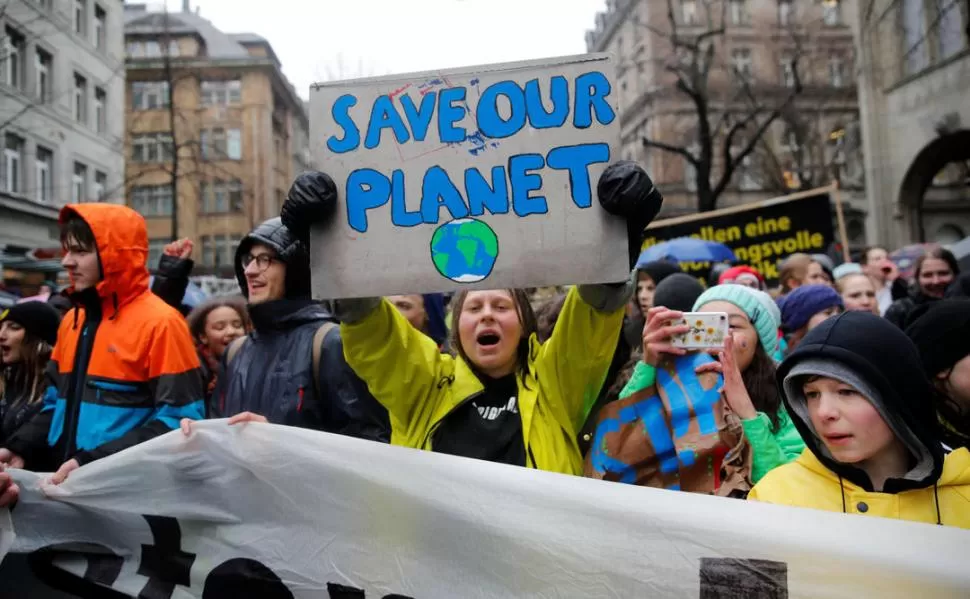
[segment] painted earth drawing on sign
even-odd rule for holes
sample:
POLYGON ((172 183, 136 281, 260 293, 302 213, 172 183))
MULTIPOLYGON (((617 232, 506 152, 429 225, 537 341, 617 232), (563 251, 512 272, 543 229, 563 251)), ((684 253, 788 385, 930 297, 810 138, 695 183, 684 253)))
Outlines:
POLYGON ((492 273, 498 254, 498 238, 492 228, 484 222, 473 218, 464 218, 451 221, 440 226, 435 231, 431 240, 431 256, 436 269, 441 275, 452 281, 460 283, 475 283, 483 280, 492 273))

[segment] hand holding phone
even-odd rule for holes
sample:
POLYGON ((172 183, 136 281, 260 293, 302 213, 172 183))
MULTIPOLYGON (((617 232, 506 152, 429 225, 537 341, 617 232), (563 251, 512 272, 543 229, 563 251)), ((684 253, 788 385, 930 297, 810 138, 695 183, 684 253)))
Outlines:
POLYGON ((709 349, 719 349, 724 347, 725 339, 729 333, 728 315, 723 312, 692 312, 683 314, 682 318, 671 324, 687 326, 687 330, 671 337, 671 346, 679 348, 692 350, 709 349))

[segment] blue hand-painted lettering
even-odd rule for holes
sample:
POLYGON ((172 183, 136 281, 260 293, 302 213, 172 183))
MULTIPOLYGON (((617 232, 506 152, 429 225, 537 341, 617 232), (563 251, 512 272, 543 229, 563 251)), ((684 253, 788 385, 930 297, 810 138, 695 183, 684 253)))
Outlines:
POLYGON ((554 76, 550 82, 550 93, 552 105, 552 111, 546 112, 542 98, 538 79, 531 80, 526 83, 525 94, 527 112, 530 126, 536 129, 557 128, 564 126, 569 114, 569 89, 568 82, 564 76, 554 76))
POLYGON ((421 223, 437 225, 441 206, 447 208, 452 218, 508 213, 510 207, 519 217, 548 213, 548 202, 546 196, 534 194, 543 188, 542 168, 569 171, 572 200, 580 209, 592 206, 592 192, 588 165, 609 161, 609 148, 605 143, 553 148, 545 159, 539 153, 512 156, 507 167, 494 166, 488 176, 476 167, 465 169, 462 180, 457 186, 447 171, 438 165, 429 169, 422 180, 420 211, 408 211, 405 194, 405 174, 396 169, 390 178, 372 169, 360 169, 353 171, 347 181, 345 197, 349 224, 359 232, 367 232, 367 212, 391 202, 391 220, 395 226, 410 227, 421 223), (464 196, 459 187, 463 183, 464 196))
POLYGON ((391 185, 392 193, 392 197, 391 201, 392 205, 392 224, 401 227, 412 227, 422 223, 422 215, 420 211, 408 211, 405 200, 405 184, 404 171, 397 169, 393 172, 391 185))
POLYGON ((573 146, 565 146, 553 149, 548 155, 547 162, 550 168, 569 171, 571 197, 576 206, 580 208, 589 208, 592 204, 592 192, 588 169, 589 165, 599 163, 608 163, 610 158, 610 149, 608 143, 584 144, 573 146))
POLYGON ((509 137, 517 133, 525 126, 527 114, 525 96, 521 87, 515 81, 501 81, 491 85, 482 92, 477 108, 477 122, 479 131, 488 138, 501 139, 509 137), (499 104, 498 99, 502 95, 508 100, 511 110, 508 118, 504 118, 499 113, 499 104))
POLYGON ((424 142, 434 113, 434 108, 437 97, 436 93, 432 91, 421 98, 420 107, 415 107, 414 101, 409 94, 403 94, 400 99, 404 111, 405 117, 411 129, 413 139, 417 142, 424 142))
POLYGON ((506 214, 509 209, 509 195, 506 178, 506 171, 504 166, 496 166, 491 169, 491 185, 487 182, 484 175, 476 168, 467 168, 464 177, 469 206, 469 215, 474 216, 482 216, 486 209, 492 214, 506 214))
POLYGON ((511 157, 509 161, 509 176, 512 192, 512 207, 516 215, 523 217, 532 214, 543 214, 549 212, 545 196, 533 196, 530 192, 542 189, 542 176, 532 171, 538 171, 546 165, 542 156, 538 154, 524 154, 511 157))
POLYGON ((338 153, 343 153, 351 151, 357 148, 360 143, 360 132, 356 124, 349 114, 349 110, 357 104, 357 98, 348 94, 344 94, 337 99, 334 103, 331 110, 335 123, 343 129, 343 137, 339 139, 335 136, 331 136, 327 141, 327 145, 331 152, 338 153))
POLYGON ((467 109, 464 103, 466 92, 465 88, 448 88, 440 92, 438 107, 438 125, 440 138, 443 143, 458 143, 464 141, 466 137, 466 129, 456 125, 465 117, 467 109))
MULTIPOLYGON (((697 459, 696 453, 691 449, 676 450, 675 439, 683 438, 689 432, 691 408, 702 434, 712 434, 717 432, 714 410, 715 405, 720 398, 720 380, 709 390, 703 389, 695 370, 698 366, 713 359, 705 354, 690 354, 675 360, 674 365, 679 384, 665 369, 658 369, 657 382, 667 395, 670 406, 670 426, 665 419, 662 400, 656 394, 621 409, 615 418, 605 419, 598 424, 591 449, 591 465, 598 473, 618 475, 620 482, 636 483, 636 472, 633 466, 607 454, 604 443, 606 435, 620 431, 622 426, 640 420, 657 456, 660 471, 667 474, 676 473, 681 466, 689 467, 695 464, 697 459), (686 393, 681 389, 680 384, 685 387, 686 393)), ((679 485, 672 485, 672 489, 679 489, 679 485)))
POLYGON ((382 135, 384 129, 391 129, 394 134, 398 144, 403 144, 410 139, 409 131, 397 110, 392 99, 385 94, 376 99, 372 110, 364 145, 368 149, 375 149, 380 143, 382 135))
POLYGON ((451 180, 447 172, 441 166, 436 166, 429 169, 425 174, 422 185, 421 212, 423 221, 427 223, 437 223, 439 219, 440 207, 445 207, 451 214, 450 220, 467 217, 468 209, 460 193, 451 180))
POLYGON ((346 187, 347 216, 349 225, 355 230, 363 233, 368 230, 367 211, 386 204, 390 198, 391 188, 391 181, 383 174, 376 170, 366 168, 352 171, 348 177, 346 187))
POLYGON ((594 113, 597 122, 602 125, 608 125, 617 117, 607 98, 612 90, 609 80, 602 72, 591 72, 579 76, 576 81, 574 116, 574 126, 582 129, 591 127, 594 113))

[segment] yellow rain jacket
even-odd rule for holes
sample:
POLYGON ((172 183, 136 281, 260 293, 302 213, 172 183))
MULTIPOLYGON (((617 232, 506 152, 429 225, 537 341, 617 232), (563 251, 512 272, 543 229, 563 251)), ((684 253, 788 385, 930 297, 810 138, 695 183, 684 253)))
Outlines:
MULTIPOLYGON (((530 339, 528 372, 518 377, 518 400, 528 466, 543 470, 579 475, 582 470, 582 460, 576 437, 604 382, 615 351, 624 315, 623 308, 601 312, 582 299, 576 287, 569 291, 552 337, 542 345, 533 334, 530 339)), ((366 382, 372 394, 388 409, 392 430, 391 444, 430 450, 432 436, 440 422, 457 407, 484 390, 484 386, 462 358, 440 353, 435 343, 416 329, 386 300, 360 321, 340 324, 346 360, 360 378, 366 382)))
POLYGON ((822 464, 810 450, 806 449, 796 461, 771 470, 751 491, 747 499, 785 505, 927 523, 970 528, 970 453, 965 447, 952 452, 945 457, 942 474, 936 485, 892 494, 867 491, 850 481, 840 478, 822 464), (939 507, 939 518, 937 511, 937 498, 939 507))

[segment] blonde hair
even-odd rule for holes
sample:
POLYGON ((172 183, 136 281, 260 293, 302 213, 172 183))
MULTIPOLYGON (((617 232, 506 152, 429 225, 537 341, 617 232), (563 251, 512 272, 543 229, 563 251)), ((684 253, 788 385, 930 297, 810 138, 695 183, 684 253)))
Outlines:
POLYGON ((879 289, 873 278, 866 274, 859 272, 855 272, 842 276, 835 282, 836 290, 842 295, 845 291, 845 286, 850 279, 857 277, 863 277, 869 280, 875 290, 879 289))
POLYGON ((789 285, 790 281, 795 280, 799 282, 803 281, 807 275, 809 265, 814 261, 810 255, 802 253, 797 253, 790 256, 781 263, 779 277, 780 288, 782 295, 791 291, 795 288, 789 285))

